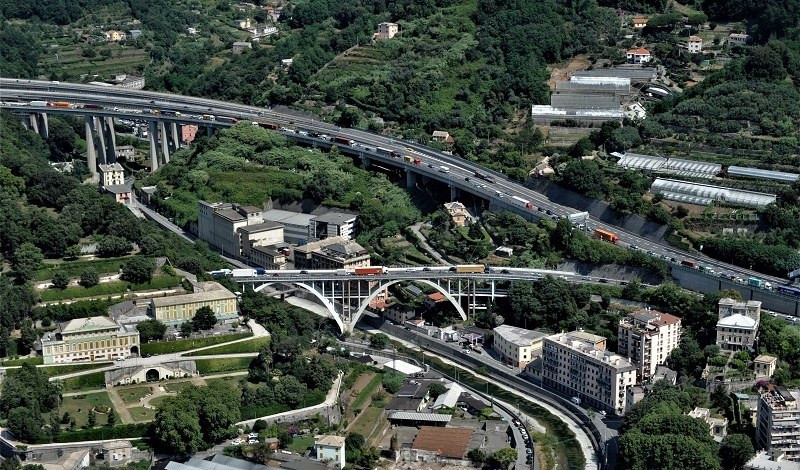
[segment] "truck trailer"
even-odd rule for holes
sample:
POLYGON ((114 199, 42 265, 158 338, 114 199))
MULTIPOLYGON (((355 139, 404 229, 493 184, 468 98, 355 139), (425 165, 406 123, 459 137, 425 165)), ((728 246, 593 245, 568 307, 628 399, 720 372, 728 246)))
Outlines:
POLYGON ((388 269, 384 267, 378 266, 373 267, 367 267, 355 268, 353 272, 356 275, 376 275, 388 273, 388 269))
POLYGON ((454 270, 458 273, 485 273, 485 266, 482 264, 476 264, 474 265, 457 265, 454 270))
POLYGON ((594 232, 594 236, 600 239, 616 244, 619 240, 617 235, 614 233, 600 228, 596 228, 594 232))

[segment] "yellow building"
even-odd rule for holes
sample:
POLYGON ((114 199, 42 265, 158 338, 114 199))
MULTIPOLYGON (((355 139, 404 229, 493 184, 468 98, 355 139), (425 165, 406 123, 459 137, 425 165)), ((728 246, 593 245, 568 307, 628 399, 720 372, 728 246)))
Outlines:
POLYGON ((238 319, 238 313, 236 295, 215 282, 207 282, 201 284, 203 291, 187 294, 155 298, 150 301, 150 314, 156 319, 168 325, 177 325, 193 318, 198 309, 206 306, 212 309, 219 322, 228 322, 238 319))
POLYGON ((139 334, 135 325, 121 325, 106 317, 77 318, 60 325, 57 330, 44 334, 41 341, 44 360, 44 364, 57 364, 79 362, 110 361, 122 357, 126 358, 139 354, 139 334))

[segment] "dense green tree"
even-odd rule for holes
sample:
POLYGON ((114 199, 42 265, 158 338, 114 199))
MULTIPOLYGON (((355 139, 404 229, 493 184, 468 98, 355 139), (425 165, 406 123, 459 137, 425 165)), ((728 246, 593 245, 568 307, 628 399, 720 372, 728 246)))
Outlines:
POLYGON ((97 254, 103 257, 116 257, 128 254, 132 249, 132 245, 124 238, 116 236, 105 236, 97 243, 97 254))
POLYGON ((68 275, 62 271, 58 271, 53 274, 52 281, 53 286, 58 289, 65 289, 69 285, 70 279, 68 275))
POLYGON ((34 442, 39 439, 42 434, 42 428, 44 424, 42 417, 35 409, 30 409, 23 407, 12 408, 8 413, 7 422, 8 428, 17 439, 23 442, 34 442))
POLYGON ((30 243, 23 243, 14 253, 11 264, 15 274, 20 280, 25 281, 32 279, 36 271, 40 268, 43 257, 40 249, 30 243))
POLYGON ((198 309, 192 319, 192 326, 195 331, 207 330, 212 329, 217 322, 217 318, 212 309, 207 306, 205 306, 198 309))
POLYGON ((402 375, 394 372, 383 373, 382 384, 384 388, 388 393, 393 394, 399 390, 402 385, 404 379, 402 375))
POLYGON ((274 386, 275 399, 280 402, 288 405, 294 408, 302 404, 302 400, 306 393, 307 387, 296 378, 291 376, 285 376, 274 386))
POLYGON ((148 342, 154 340, 162 340, 167 329, 165 324, 156 319, 149 319, 144 321, 137 323, 137 329, 139 332, 141 342, 148 342))
POLYGON ((99 275, 95 269, 91 268, 86 268, 81 274, 79 282, 81 286, 88 288, 98 284, 100 279, 99 280, 99 275))
POLYGON ((96 426, 97 422, 97 418, 96 413, 94 409, 90 409, 88 413, 87 420, 87 427, 89 428, 93 428, 96 426))
POLYGON ((496 451, 486 458, 486 464, 488 468, 498 470, 506 470, 517 460, 517 450, 513 449, 509 447, 505 447, 496 451))
POLYGON ((370 336, 370 344, 373 348, 380 349, 385 349, 389 342, 389 337, 382 333, 378 333, 370 336))
POLYGON ((156 268, 154 259, 138 256, 127 261, 122 267, 121 279, 134 283, 139 284, 145 283, 150 281, 156 268))
POLYGON ((189 321, 184 321, 180 326, 180 332, 183 336, 187 338, 191 336, 191 335, 194 331, 193 322, 189 321))
POLYGON ((720 446, 719 453, 723 469, 728 470, 741 470, 748 461, 756 454, 750 437, 744 434, 728 434, 723 440, 720 446))

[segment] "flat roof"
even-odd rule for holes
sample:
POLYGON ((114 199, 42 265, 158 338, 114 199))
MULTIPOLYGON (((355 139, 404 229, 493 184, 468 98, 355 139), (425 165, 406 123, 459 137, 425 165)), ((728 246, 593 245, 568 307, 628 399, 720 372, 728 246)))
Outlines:
POLYGON ((506 341, 518 346, 528 346, 535 341, 539 341, 548 334, 539 331, 526 329, 507 325, 501 325, 493 329, 495 334, 500 336, 506 341))
POLYGON ((151 301, 154 307, 160 307, 208 301, 235 299, 237 297, 226 288, 212 290, 172 296, 152 298, 151 301))
POLYGON ((217 209, 214 214, 222 217, 230 221, 238 221, 245 220, 247 217, 241 214, 236 210, 231 208, 225 208, 221 209, 217 209))
POLYGON ((312 214, 301 213, 276 209, 273 209, 263 212, 262 217, 265 221, 270 221, 279 222, 285 225, 308 226, 312 220, 316 217, 312 214))
POLYGON ((73 319, 61 327, 61 332, 64 333, 85 332, 113 328, 117 328, 119 325, 109 318, 100 316, 96 316, 94 317, 73 319))
POLYGON ((452 415, 444 414, 397 411, 397 412, 390 413, 389 418, 391 420, 420 421, 447 423, 452 419, 452 415))
POLYGON ((313 218, 314 222, 320 222, 332 224, 341 224, 345 223, 354 222, 357 218, 357 214, 353 214, 341 212, 335 212, 331 211, 313 218))
POLYGON ((244 226, 245 227, 241 227, 236 231, 248 233, 252 233, 283 228, 283 225, 280 223, 272 221, 268 221, 262 223, 244 226))

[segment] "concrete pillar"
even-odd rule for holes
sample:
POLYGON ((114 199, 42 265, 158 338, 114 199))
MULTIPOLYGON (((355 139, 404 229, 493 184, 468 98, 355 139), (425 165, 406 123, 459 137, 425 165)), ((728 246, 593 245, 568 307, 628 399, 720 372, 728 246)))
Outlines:
POLYGON ((214 129, 210 126, 206 126, 206 133, 208 138, 209 138, 213 137, 214 133, 214 129))
POLYGON ((49 136, 49 126, 48 117, 47 113, 39 113, 39 125, 40 135, 46 140, 49 136))
POLYGON ((407 169, 406 172, 406 184, 407 188, 411 188, 416 187, 417 179, 416 173, 412 171, 407 169))
POLYGON ((151 172, 157 171, 159 165, 157 149, 157 139, 156 137, 157 129, 155 121, 148 121, 148 133, 150 149, 151 172))
POLYGON ((450 200, 453 201, 457 200, 459 196, 459 189, 456 187, 451 185, 450 188, 450 200))
POLYGON ((107 151, 105 133, 104 128, 104 124, 101 118, 93 117, 93 128, 98 139, 99 140, 98 149, 99 162, 102 164, 106 164, 110 163, 107 158, 107 151))
POLYGON ((371 165, 371 159, 363 155, 361 155, 360 158, 363 168, 368 169, 371 165))
POLYGON ((158 121, 159 133, 159 140, 160 140, 164 163, 168 163, 170 153, 168 141, 169 140, 164 121, 158 121))
POLYGON ((116 141, 114 125, 114 118, 109 116, 105 118, 105 125, 104 127, 107 133, 106 139, 108 147, 107 148, 107 162, 111 163, 116 162, 116 141))
POLYGON ((39 133, 38 117, 36 113, 28 115, 28 120, 31 126, 28 128, 34 132, 39 133))
POLYGON ((179 126, 176 122, 172 122, 170 126, 171 128, 171 134, 172 152, 177 151, 180 147, 179 126))
POLYGON ((87 165, 89 170, 93 176, 97 176, 97 159, 92 126, 92 117, 86 115, 85 120, 85 137, 87 148, 87 165))

